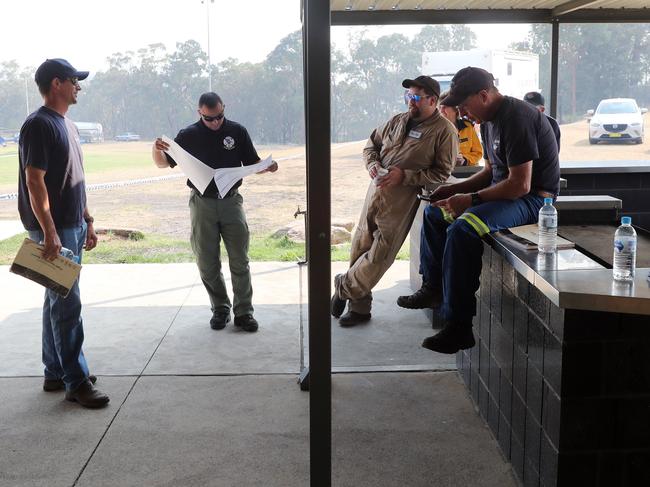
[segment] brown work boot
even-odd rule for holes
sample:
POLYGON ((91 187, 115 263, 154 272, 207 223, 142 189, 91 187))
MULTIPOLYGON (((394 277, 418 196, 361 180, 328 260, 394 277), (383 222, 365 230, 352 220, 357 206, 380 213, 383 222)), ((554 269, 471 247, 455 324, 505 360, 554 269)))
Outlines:
POLYGON ((442 292, 439 290, 424 284, 420 289, 411 295, 405 296, 399 296, 397 300, 397 305, 403 308, 412 309, 439 308, 443 300, 442 292))
POLYGON ((349 311, 341 316, 339 320, 340 326, 345 327, 351 327, 363 323, 368 322, 371 318, 371 314, 358 313, 353 311, 349 311))
POLYGON ((65 399, 72 402, 77 402, 82 406, 88 408, 100 408, 106 406, 109 401, 109 397, 105 394, 94 388, 93 384, 89 380, 85 380, 75 391, 67 391, 65 395, 65 399))
MULTIPOLYGON (((54 392, 65 389, 65 385, 63 379, 51 379, 45 378, 43 384, 43 390, 47 392, 54 392)), ((92 384, 95 384, 97 380, 97 377, 93 375, 89 375, 88 378, 92 384)))

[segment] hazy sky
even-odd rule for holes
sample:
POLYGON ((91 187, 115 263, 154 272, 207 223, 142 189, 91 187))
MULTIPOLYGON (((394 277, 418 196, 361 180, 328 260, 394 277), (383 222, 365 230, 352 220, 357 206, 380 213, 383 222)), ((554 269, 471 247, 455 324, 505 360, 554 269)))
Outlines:
MULTIPOLYGON (((163 43, 172 51, 176 43, 195 38, 207 50, 207 19, 206 4, 199 0, 89 0, 64 2, 47 0, 3 0, 0 4, 0 16, 2 23, 0 30, 0 61, 15 59, 23 66, 36 66, 49 57, 62 57, 67 59, 78 69, 95 71, 106 68, 106 57, 115 52, 135 50, 153 43, 163 43)), ((243 61, 260 62, 273 49, 280 39, 301 27, 299 5, 299 0, 216 0, 209 4, 210 26, 210 55, 213 63, 230 56, 243 61)), ((524 38, 529 27, 524 25, 512 25, 505 28, 501 26, 473 26, 479 38, 479 44, 485 47, 504 48, 510 41, 524 38)), ((376 36, 397 31, 411 36, 422 26, 367 28, 370 35, 376 36)), ((332 41, 339 47, 345 46, 350 28, 337 27, 332 29, 332 41)))

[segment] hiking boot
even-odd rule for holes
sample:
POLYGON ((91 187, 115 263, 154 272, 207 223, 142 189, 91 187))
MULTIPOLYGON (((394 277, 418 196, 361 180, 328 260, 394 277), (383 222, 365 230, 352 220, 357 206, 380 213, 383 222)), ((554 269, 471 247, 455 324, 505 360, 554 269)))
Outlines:
POLYGON ((85 380, 75 391, 67 391, 65 394, 65 399, 72 402, 77 402, 82 406, 88 408, 100 408, 106 406, 109 402, 109 397, 105 394, 94 388, 94 387, 90 380, 85 380))
POLYGON ((367 322, 372 318, 370 313, 365 314, 352 311, 348 311, 348 312, 341 316, 339 320, 339 324, 343 327, 351 327, 363 323, 367 322))
POLYGON ((330 305, 331 315, 335 318, 340 318, 343 313, 346 307, 347 301, 342 299, 338 297, 336 293, 334 293, 331 299, 331 307, 330 305))
MULTIPOLYGON (((63 379, 51 379, 45 378, 43 382, 43 390, 46 392, 54 392, 66 389, 63 379)), ((88 378, 92 384, 95 384, 97 380, 97 377, 93 375, 89 375, 88 378)))
POLYGON ((423 347, 436 352, 447 354, 453 354, 461 350, 472 348, 475 344, 475 340, 473 335, 471 323, 467 324, 466 323, 452 322, 448 321, 443 329, 435 335, 424 339, 422 346, 423 347))
POLYGON ((431 287, 423 285, 420 289, 411 295, 405 296, 399 296, 397 300, 397 305, 403 308, 412 309, 438 308, 442 302, 442 292, 431 287))
POLYGON ((227 323, 230 322, 230 312, 226 312, 218 311, 219 312, 214 312, 212 317, 210 320, 210 325, 211 329, 216 330, 220 330, 226 327, 227 323))
POLYGON ((330 310, 332 316, 336 318, 340 318, 346 308, 347 301, 339 297, 336 290, 337 287, 336 284, 341 278, 343 275, 339 274, 335 276, 335 291, 331 299, 330 310))
POLYGON ((258 323, 251 313, 246 315, 236 316, 234 322, 235 327, 241 328, 243 331, 250 332, 256 332, 258 329, 258 323))

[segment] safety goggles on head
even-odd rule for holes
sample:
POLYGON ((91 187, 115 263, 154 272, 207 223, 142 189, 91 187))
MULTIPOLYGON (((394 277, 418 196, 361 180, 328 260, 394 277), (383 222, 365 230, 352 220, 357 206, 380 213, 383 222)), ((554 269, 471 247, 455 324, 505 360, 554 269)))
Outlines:
POLYGON ((412 99, 415 103, 416 103, 422 100, 422 99, 429 98, 432 96, 430 95, 419 95, 413 94, 408 91, 404 93, 404 100, 407 105, 412 99))

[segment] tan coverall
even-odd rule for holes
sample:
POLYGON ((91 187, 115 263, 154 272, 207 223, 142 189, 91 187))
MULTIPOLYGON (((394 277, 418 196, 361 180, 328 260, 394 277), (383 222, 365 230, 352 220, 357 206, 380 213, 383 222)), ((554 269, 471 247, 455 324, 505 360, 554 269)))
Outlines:
POLYGON ((414 126, 406 134, 406 126, 409 119, 409 113, 399 114, 372 133, 363 151, 364 161, 368 169, 374 164, 387 168, 398 166, 404 170, 404 179, 401 185, 378 189, 373 182, 370 183, 357 227, 352 240, 350 266, 347 272, 335 280, 336 292, 340 298, 349 300, 349 311, 365 314, 370 313, 372 298, 371 291, 392 264, 410 229, 419 204, 416 196, 425 184, 445 182, 451 174, 459 148, 457 128, 436 110, 434 115, 414 126))

